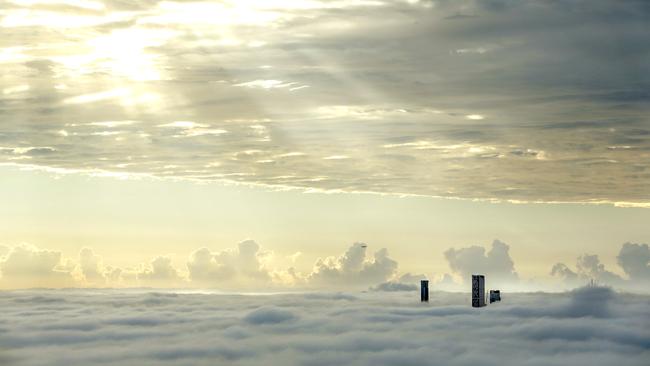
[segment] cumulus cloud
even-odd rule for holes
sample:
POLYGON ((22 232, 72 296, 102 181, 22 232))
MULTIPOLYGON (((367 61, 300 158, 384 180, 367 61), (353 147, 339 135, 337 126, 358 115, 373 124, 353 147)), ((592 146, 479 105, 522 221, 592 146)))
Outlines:
POLYGON ((604 265, 600 261, 598 255, 588 254, 581 255, 577 258, 575 271, 563 263, 557 263, 552 267, 551 274, 563 280, 566 285, 573 286, 584 284, 591 281, 630 290, 645 290, 650 282, 650 271, 649 267, 650 255, 650 251, 647 244, 624 243, 621 248, 617 257, 617 262, 628 277, 624 278, 606 269, 604 265))
POLYGON ((139 273, 137 275, 138 280, 145 285, 157 287, 174 287, 183 286, 185 283, 183 276, 179 272, 172 264, 172 258, 164 256, 159 256, 151 261, 149 268, 145 268, 139 273))
POLYGON ((51 366, 220 364, 239 365, 321 365, 342 364, 365 365, 437 365, 462 366, 480 363, 490 365, 570 365, 608 366, 613 364, 645 366, 650 352, 648 297, 614 292, 606 288, 585 288, 573 292, 556 294, 538 293, 515 294, 506 293, 502 302, 479 309, 470 308, 469 293, 431 292, 430 303, 420 304, 418 294, 411 292, 325 293, 281 294, 266 296, 246 296, 206 293, 146 292, 130 290, 77 290, 4 292, 0 304, 3 310, 0 359, 9 365, 51 366))
POLYGON ((56 251, 47 250, 24 244, 12 247, 4 257, 0 258, 0 271, 2 275, 1 280, 4 288, 54 287, 61 287, 70 286, 73 282, 72 275, 61 266, 61 253, 56 251))
POLYGON ((650 247, 646 244, 624 243, 617 257, 617 261, 620 266, 629 277, 630 280, 635 281, 646 281, 650 284, 650 247))
POLYGON ((100 285, 104 284, 105 280, 104 274, 102 272, 102 260, 100 256, 94 254, 93 250, 89 248, 82 248, 79 255, 79 264, 81 272, 86 282, 92 285, 100 285))
MULTIPOLYGON (((234 248, 214 252, 204 247, 193 251, 184 265, 175 265, 171 256, 157 256, 148 263, 131 268, 122 268, 108 264, 90 248, 82 248, 76 258, 65 258, 57 251, 42 249, 27 244, 4 247, 5 254, 0 256, 0 288, 69 287, 107 287, 204 288, 231 291, 262 291, 332 289, 369 289, 376 292, 411 291, 418 289, 420 280, 428 278, 423 274, 400 273, 398 261, 389 256, 387 249, 383 248, 369 255, 366 244, 354 243, 341 255, 317 259, 310 271, 301 271, 278 264, 284 260, 289 266, 294 255, 275 255, 272 251, 264 250, 254 240, 244 240, 234 248)), ((489 251, 482 247, 451 248, 444 253, 453 274, 443 273, 429 277, 432 288, 444 291, 466 291, 471 273, 486 274, 489 288, 497 288, 508 291, 527 291, 533 289, 558 289, 558 283, 546 283, 530 280, 520 280, 509 252, 509 245, 495 239, 489 251)), ((549 274, 559 280, 564 289, 582 286, 590 281, 636 292, 647 292, 648 281, 647 274, 647 244, 626 243, 622 247, 617 258, 627 277, 622 277, 604 267, 597 255, 586 254, 578 257, 574 269, 562 263, 556 263, 549 274)))
POLYGON ((315 264, 312 273, 308 276, 308 281, 312 284, 323 286, 340 286, 344 287, 355 286, 360 286, 365 287, 385 281, 395 275, 398 266, 398 262, 389 257, 387 249, 383 248, 375 252, 372 259, 366 258, 367 245, 363 243, 354 243, 343 255, 336 257, 319 258, 315 264))
POLYGON ((604 264, 600 263, 599 255, 593 255, 585 254, 577 258, 576 266, 578 273, 587 278, 592 279, 600 283, 613 284, 617 284, 621 281, 621 277, 612 272, 606 270, 604 264))
POLYGON ((469 283, 472 274, 485 274, 491 284, 495 284, 496 286, 511 285, 518 281, 518 275, 514 267, 514 263, 509 253, 510 246, 498 240, 494 240, 491 248, 487 253, 484 247, 477 246, 473 246, 457 249, 451 248, 443 253, 453 273, 462 278, 464 283, 469 283))
POLYGON ((239 243, 236 249, 227 250, 218 252, 212 252, 206 248, 202 248, 192 253, 187 264, 190 280, 207 286, 217 287, 221 286, 246 288, 264 285, 270 283, 271 279, 268 269, 264 268, 261 258, 266 254, 260 250, 260 246, 254 240, 246 240, 239 243))

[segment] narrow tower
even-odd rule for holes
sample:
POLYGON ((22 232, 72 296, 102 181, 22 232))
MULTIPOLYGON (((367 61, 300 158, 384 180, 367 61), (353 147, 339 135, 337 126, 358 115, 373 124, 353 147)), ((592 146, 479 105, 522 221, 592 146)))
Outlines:
POLYGON ((428 302, 429 300, 429 286, 428 288, 429 281, 427 280, 421 280, 421 302, 428 302))
POLYGON ((472 307, 481 307, 485 306, 485 279, 484 275, 472 275, 472 307))

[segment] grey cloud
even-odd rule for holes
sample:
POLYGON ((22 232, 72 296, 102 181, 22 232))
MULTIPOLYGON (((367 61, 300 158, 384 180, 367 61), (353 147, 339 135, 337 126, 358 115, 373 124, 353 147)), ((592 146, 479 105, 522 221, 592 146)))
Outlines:
POLYGON ((598 255, 593 255, 585 254, 577 258, 576 265, 578 272, 589 278, 593 279, 596 281, 611 284, 615 284, 622 280, 619 276, 605 269, 605 266, 600 261, 598 255))
POLYGON ((253 324, 272 324, 285 322, 293 320, 297 318, 293 312, 281 309, 265 307, 254 310, 243 318, 247 322, 253 324))
POLYGON ((578 284, 578 274, 572 270, 566 265, 563 263, 556 263, 551 270, 551 275, 556 276, 560 278, 566 282, 573 284, 578 284))
POLYGON ((617 257, 618 263, 632 281, 650 281, 650 250, 648 244, 624 243, 617 257))
POLYGON ((509 246, 498 240, 494 240, 491 249, 486 253, 485 247, 473 246, 458 249, 452 248, 448 249, 444 254, 449 266, 453 272, 462 278, 464 282, 469 282, 472 274, 484 274, 491 282, 497 286, 517 284, 518 276, 514 267, 514 263, 509 253, 509 246))
POLYGON ((224 28, 199 16, 220 11, 216 3, 140 1, 104 1, 104 10, 48 7, 50 12, 83 21, 76 38, 60 39, 58 26, 10 26, 21 19, 33 23, 21 5, 10 3, 3 9, 0 60, 5 76, 0 83, 0 143, 13 152, 0 154, 0 164, 28 164, 66 169, 138 174, 204 181, 225 181, 309 189, 406 194, 516 201, 627 202, 649 205, 647 163, 638 150, 650 150, 647 117, 648 86, 647 5, 640 1, 464 1, 384 1, 380 4, 315 1, 315 8, 266 5, 247 9, 261 21, 250 24, 242 17, 223 15, 233 23, 224 28), (207 126, 174 132, 157 126, 175 121, 191 121, 207 126), (140 122, 112 131, 90 122, 136 120, 140 122), (234 86, 254 81, 259 85, 298 85, 310 88, 243 88, 234 86), (50 147, 18 155, 13 148, 50 147), (127 55, 115 51, 126 40, 131 42, 127 55), (237 158, 239 153, 258 150, 254 159, 237 158), (269 10, 281 17, 265 26, 269 10), (306 155, 281 158, 284 154, 298 151, 306 155), (339 155, 349 159, 327 160, 322 158, 339 155), (411 145, 385 148, 397 142, 411 145), (622 144, 631 149, 607 149, 622 144), (487 50, 483 52, 459 52, 455 50, 487 50), (482 121, 466 118, 481 115, 482 121), (608 163, 579 164, 575 161, 608 163))
POLYGON ((418 291, 418 286, 411 284, 404 283, 398 282, 384 282, 370 288, 371 291, 385 292, 406 291, 418 291))
POLYGON ((118 365, 122 364, 161 365, 226 363, 234 365, 275 364, 323 365, 334 364, 377 365, 470 365, 478 362, 490 365, 604 365, 619 364, 644 366, 650 351, 648 297, 615 292, 605 288, 584 288, 570 293, 534 293, 508 294, 501 303, 475 310, 469 306, 468 293, 432 292, 430 304, 421 304, 412 292, 352 293, 340 294, 314 293, 255 296, 208 294, 149 293, 132 290, 80 290, 3 292, 0 302, 3 312, 0 355, 12 365, 118 365), (508 357, 486 358, 486 354, 508 357))
POLYGON ((556 263, 551 270, 551 275, 555 276, 563 280, 566 285, 573 287, 593 281, 603 284, 620 286, 623 282, 622 278, 614 273, 608 271, 602 263, 601 264, 598 255, 585 254, 578 257, 576 261, 576 271, 573 270, 563 263, 556 263))
POLYGON ((563 263, 558 263, 553 266, 551 270, 551 275, 556 276, 563 280, 569 286, 576 286, 592 281, 603 284, 634 291, 642 291, 648 286, 650 253, 647 244, 624 243, 619 251, 617 258, 617 262, 628 278, 624 278, 606 269, 604 265, 600 261, 598 255, 585 254, 578 257, 576 261, 576 269, 573 270, 563 263))

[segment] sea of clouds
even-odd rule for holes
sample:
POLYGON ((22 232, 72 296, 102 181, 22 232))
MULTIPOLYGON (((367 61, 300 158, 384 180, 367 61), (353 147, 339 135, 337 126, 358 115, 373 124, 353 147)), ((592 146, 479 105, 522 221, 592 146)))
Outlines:
POLYGON ((432 291, 430 303, 420 304, 417 291, 381 291, 341 293, 229 294, 211 292, 120 290, 34 290, 0 292, 0 364, 5 365, 253 365, 537 365, 646 365, 650 357, 650 296, 619 293, 605 287, 588 287, 564 293, 504 293, 502 302, 479 309, 470 308, 469 294, 432 291))

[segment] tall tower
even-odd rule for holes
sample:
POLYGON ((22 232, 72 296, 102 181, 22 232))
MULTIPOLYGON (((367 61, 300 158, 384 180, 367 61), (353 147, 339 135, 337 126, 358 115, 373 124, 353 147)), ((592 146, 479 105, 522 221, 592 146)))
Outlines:
POLYGON ((485 279, 484 275, 472 275, 472 307, 481 307, 485 306, 485 279))
POLYGON ((428 302, 429 300, 429 286, 428 288, 429 281, 427 280, 421 280, 421 302, 428 302))

